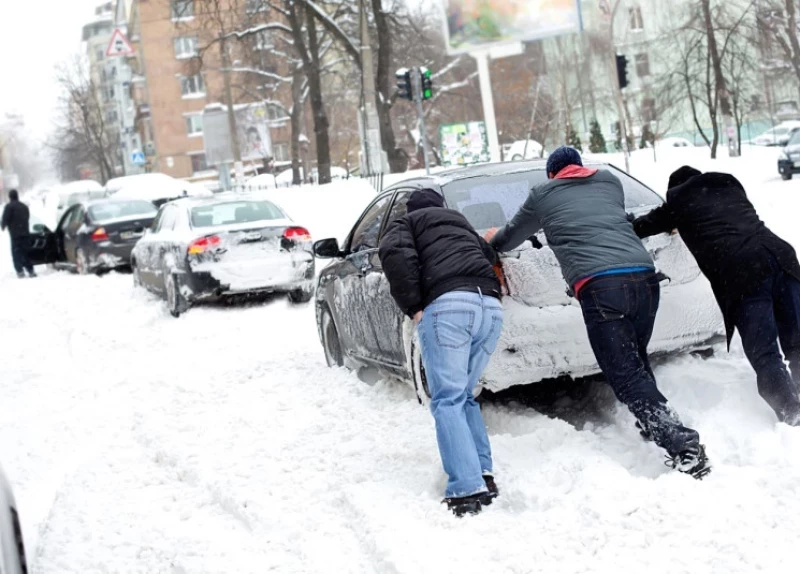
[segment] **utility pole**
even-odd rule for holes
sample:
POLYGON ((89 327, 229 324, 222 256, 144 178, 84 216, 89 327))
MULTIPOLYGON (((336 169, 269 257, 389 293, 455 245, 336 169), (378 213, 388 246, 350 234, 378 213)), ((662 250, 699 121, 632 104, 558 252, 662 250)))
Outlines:
POLYGON ((363 108, 361 120, 362 150, 362 173, 370 174, 386 173, 388 161, 382 148, 380 127, 375 98, 375 81, 366 7, 365 0, 360 0, 361 65, 362 76, 361 97, 363 108))
POLYGON ((618 80, 617 69, 617 57, 614 38, 614 20, 620 1, 616 0, 613 7, 607 15, 608 19, 609 67, 609 71, 616 102, 619 120, 619 129, 621 133, 621 142, 624 158, 626 172, 630 172, 630 164, 627 132, 622 91, 618 80))
MULTIPOLYGON (((226 39, 222 36, 219 41, 223 76, 224 90, 226 103, 228 124, 230 135, 231 147, 233 155, 236 178, 235 183, 238 186, 243 185, 244 173, 242 161, 241 150, 238 135, 232 91, 231 72, 231 63, 226 39)), ((227 170, 225 174, 221 174, 221 179, 223 182, 228 180, 230 167, 228 164, 222 164, 219 170, 227 170)))

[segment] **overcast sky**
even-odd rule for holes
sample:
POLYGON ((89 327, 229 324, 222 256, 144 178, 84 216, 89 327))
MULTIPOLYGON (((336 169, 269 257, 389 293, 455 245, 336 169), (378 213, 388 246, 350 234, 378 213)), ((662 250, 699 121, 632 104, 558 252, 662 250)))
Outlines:
POLYGON ((0 0, 0 119, 8 112, 22 113, 32 136, 38 139, 44 139, 52 127, 52 117, 58 95, 58 90, 54 80, 54 67, 80 50, 82 26, 93 19, 94 7, 103 3, 102 0, 0 0))

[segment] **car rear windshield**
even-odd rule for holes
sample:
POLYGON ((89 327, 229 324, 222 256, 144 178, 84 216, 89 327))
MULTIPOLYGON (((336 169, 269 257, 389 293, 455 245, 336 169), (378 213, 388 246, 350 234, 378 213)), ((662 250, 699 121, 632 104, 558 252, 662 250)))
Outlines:
POLYGON ((104 202, 90 206, 88 210, 88 215, 92 221, 100 223, 118 219, 132 218, 139 216, 143 218, 151 217, 155 217, 157 210, 153 204, 149 202, 141 200, 134 200, 130 201, 124 201, 104 202))
MULTIPOLYGON (((477 230, 484 230, 505 225, 515 214, 527 198, 531 188, 547 181, 545 169, 541 169, 490 177, 462 179, 445 185, 443 190, 448 206, 461 212, 477 230)), ((626 209, 633 209, 642 207, 659 206, 663 200, 650 189, 621 171, 609 166, 594 166, 610 171, 620 178, 624 188, 626 209)))
POLYGON ((277 206, 267 201, 234 201, 223 203, 194 207, 191 211, 191 219, 192 227, 210 227, 243 223, 283 219, 286 217, 277 206))

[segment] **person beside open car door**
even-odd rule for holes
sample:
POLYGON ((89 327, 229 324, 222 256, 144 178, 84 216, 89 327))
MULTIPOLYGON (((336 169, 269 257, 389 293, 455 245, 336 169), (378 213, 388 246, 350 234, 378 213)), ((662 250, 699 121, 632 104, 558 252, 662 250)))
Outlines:
POLYGON ((769 230, 759 217, 740 182, 731 175, 722 173, 703 173, 686 165, 671 175, 665 204, 633 222, 637 235, 641 238, 677 230, 710 283, 725 320, 728 346, 736 328, 740 333, 745 353, 756 372, 759 393, 775 412, 779 420, 793 426, 800 426, 800 266, 793 247, 769 230), (781 348, 791 368, 791 375, 785 364, 781 348))
POLYGON ((625 211, 624 191, 620 180, 609 171, 584 168, 579 154, 574 148, 560 147, 552 153, 547 162, 548 181, 532 189, 527 200, 508 224, 499 230, 490 230, 485 236, 499 252, 515 249, 542 228, 559 263, 565 279, 581 305, 590 343, 599 366, 620 401, 626 405, 636 418, 643 434, 668 452, 668 466, 701 479, 711 470, 698 432, 683 425, 657 386, 647 353, 660 300, 660 275, 656 272, 653 260, 635 233, 625 211))
POLYGON ((25 278, 25 270, 30 277, 37 277, 29 257, 30 243, 30 215, 28 207, 20 201, 17 190, 12 189, 9 193, 9 203, 5 206, 0 227, 3 231, 8 228, 10 235, 13 265, 19 278, 25 278))
POLYGON ((423 362, 431 396, 431 411, 434 417, 439 449, 444 469, 449 478, 445 493, 445 503, 458 516, 478 513, 499 494, 494 478, 490 443, 481 412, 473 393, 500 337, 503 323, 503 308, 500 301, 500 283, 493 267, 497 254, 458 211, 444 208, 444 198, 434 190, 424 189, 412 193, 407 204, 407 214, 391 223, 380 243, 379 256, 394 299, 402 311, 416 322, 423 362))

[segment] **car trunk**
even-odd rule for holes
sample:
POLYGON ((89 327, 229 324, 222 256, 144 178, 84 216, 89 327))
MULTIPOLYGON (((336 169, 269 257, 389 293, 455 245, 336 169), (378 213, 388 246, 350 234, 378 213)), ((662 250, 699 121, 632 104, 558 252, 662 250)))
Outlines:
POLYGON ((134 244, 143 236, 146 229, 150 227, 154 218, 153 216, 146 216, 133 219, 109 221, 104 223, 102 222, 95 224, 99 228, 104 228, 108 237, 110 242, 117 245, 123 245, 134 244))

